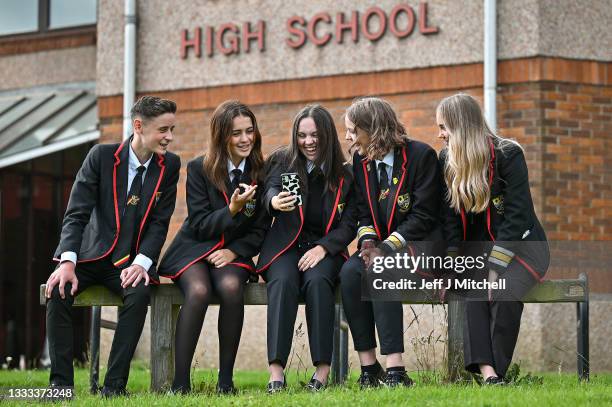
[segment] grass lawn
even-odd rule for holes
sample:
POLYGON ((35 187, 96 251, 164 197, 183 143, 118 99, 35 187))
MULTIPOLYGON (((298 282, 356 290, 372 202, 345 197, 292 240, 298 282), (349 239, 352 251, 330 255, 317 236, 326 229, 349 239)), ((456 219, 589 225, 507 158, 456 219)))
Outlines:
MULTIPOLYGON (((532 384, 512 385, 501 388, 484 388, 474 384, 453 385, 432 383, 431 374, 410 373, 417 384, 414 388, 393 390, 383 389, 360 391, 355 382, 357 375, 354 371, 348 383, 339 387, 331 387, 319 394, 311 394, 303 390, 299 383, 307 380, 307 372, 291 372, 288 376, 289 388, 287 392, 270 396, 265 391, 268 374, 262 371, 238 371, 235 376, 235 383, 239 390, 239 395, 219 397, 214 394, 216 372, 209 370, 195 370, 192 375, 193 386, 198 392, 193 396, 176 396, 149 393, 150 372, 145 367, 133 366, 128 387, 131 394, 130 398, 121 398, 105 404, 132 406, 187 405, 280 405, 368 405, 378 407, 385 405, 437 406, 441 405, 462 406, 495 406, 512 405, 539 406, 612 405, 612 374, 593 374, 590 383, 579 383, 575 374, 543 374, 543 384, 532 384)), ((5 371, 0 371, 0 387, 45 387, 48 380, 48 371, 5 371)), ((72 405, 100 406, 101 398, 88 393, 88 370, 77 369, 75 378, 77 395, 72 405)), ((14 402, 0 401, 1 405, 19 405, 14 402)))

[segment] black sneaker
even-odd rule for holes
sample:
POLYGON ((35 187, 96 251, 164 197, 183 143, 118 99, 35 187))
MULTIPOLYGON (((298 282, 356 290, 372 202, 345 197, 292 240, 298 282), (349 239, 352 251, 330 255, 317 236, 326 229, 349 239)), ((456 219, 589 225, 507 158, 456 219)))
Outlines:
POLYGON ((318 392, 324 390, 325 386, 322 382, 314 378, 314 373, 308 384, 304 387, 308 390, 312 392, 318 392))
POLYGON ((361 389, 373 388, 377 388, 384 382, 385 378, 385 372, 381 369, 378 373, 374 374, 367 372, 362 371, 361 375, 359 376, 358 383, 361 389))
POLYGON ((483 385, 488 386, 502 386, 506 384, 506 383, 502 377, 494 376, 489 376, 483 383, 483 385))
POLYGON ((121 388, 119 388, 104 386, 100 391, 101 396, 108 399, 112 398, 121 397, 127 397, 130 395, 129 394, 125 387, 121 388))
POLYGON ((409 377, 406 371, 388 371, 384 380, 385 386, 391 388, 400 387, 398 386, 410 387, 414 384, 413 380, 409 377))
POLYGON ((216 393, 219 395, 234 395, 237 393, 237 389, 234 387, 233 383, 227 384, 223 384, 217 383, 216 388, 216 393))

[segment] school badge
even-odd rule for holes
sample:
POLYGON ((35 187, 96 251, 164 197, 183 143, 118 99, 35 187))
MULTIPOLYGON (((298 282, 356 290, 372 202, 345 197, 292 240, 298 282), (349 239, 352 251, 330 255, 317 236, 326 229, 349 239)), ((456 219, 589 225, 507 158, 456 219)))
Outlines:
POLYGON ((398 199, 397 203, 400 210, 400 212, 404 213, 408 211, 410 209, 411 199, 409 193, 406 193, 398 196, 398 199))
POLYGON ((155 205, 157 204, 161 197, 162 193, 163 192, 156 192, 155 195, 155 205))
POLYGON ((244 216, 251 217, 254 215, 256 207, 256 199, 252 199, 248 200, 243 209, 244 216))
POLYGON ((134 205, 134 206, 139 204, 138 203, 140 199, 137 195, 131 195, 127 201, 127 206, 134 205))
POLYGON ((503 215, 504 213, 504 199, 503 195, 499 195, 495 197, 493 197, 492 202, 498 214, 503 215))

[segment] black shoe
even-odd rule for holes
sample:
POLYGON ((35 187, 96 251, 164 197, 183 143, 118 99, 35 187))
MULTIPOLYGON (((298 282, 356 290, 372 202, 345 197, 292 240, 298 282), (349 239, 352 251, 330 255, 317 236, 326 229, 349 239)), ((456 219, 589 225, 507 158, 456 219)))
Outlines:
POLYGON ((100 391, 101 396, 108 399, 118 397, 128 397, 129 395, 125 387, 121 388, 116 388, 112 387, 104 386, 100 391))
POLYGON ((308 390, 312 392, 318 392, 324 390, 326 385, 324 384, 320 381, 314 378, 314 373, 312 377, 310 380, 306 386, 305 385, 306 390, 308 390))
POLYGON ((271 394, 283 391, 286 387, 286 377, 287 376, 283 375, 283 381, 273 381, 268 383, 267 386, 267 390, 268 394, 271 394))
POLYGON ((406 371, 387 371, 386 378, 385 376, 384 382, 385 386, 390 388, 394 388, 399 386, 410 387, 414 384, 413 380, 409 377, 406 371))
POLYGON ((362 372, 358 379, 358 383, 361 389, 373 388, 377 388, 384 382, 385 378, 385 372, 381 369, 378 373, 374 374, 367 372, 362 372))
POLYGON ((181 387, 172 387, 168 390, 167 394, 170 395, 186 395, 190 393, 191 392, 191 388, 189 387, 185 387, 179 386, 181 387))
POLYGON ((489 376, 483 383, 483 385, 488 386, 502 386, 506 384, 506 383, 502 377, 494 376, 489 376))
POLYGON ((227 384, 223 384, 217 383, 216 388, 216 393, 219 395, 234 395, 237 393, 237 389, 234 387, 233 383, 227 384))

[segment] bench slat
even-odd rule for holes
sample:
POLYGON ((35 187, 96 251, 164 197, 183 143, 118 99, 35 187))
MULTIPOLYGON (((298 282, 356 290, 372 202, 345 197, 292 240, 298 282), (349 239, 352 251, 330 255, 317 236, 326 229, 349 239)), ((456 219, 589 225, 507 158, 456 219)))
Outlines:
MULTIPOLYGON (((587 293, 585 281, 580 280, 547 280, 536 286, 527 295, 522 302, 531 303, 580 302, 586 300, 587 293)), ((74 306, 91 306, 95 305, 108 306, 122 306, 122 299, 103 286, 93 286, 78 295, 75 299, 74 306)), ((267 305, 267 295, 264 283, 247 284, 245 292, 245 305, 267 305)), ((165 284, 153 287, 153 294, 169 297, 172 304, 183 304, 183 297, 179 288, 173 284, 165 284)), ((418 304, 425 304, 438 303, 438 298, 433 290, 415 290, 410 293, 409 299, 403 303, 418 304)), ((46 302, 45 293, 45 284, 40 286, 40 304, 44 306, 46 302)), ((212 304, 219 304, 219 298, 213 297, 212 304)), ((336 303, 340 302, 337 295, 336 303)))

